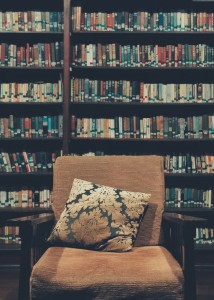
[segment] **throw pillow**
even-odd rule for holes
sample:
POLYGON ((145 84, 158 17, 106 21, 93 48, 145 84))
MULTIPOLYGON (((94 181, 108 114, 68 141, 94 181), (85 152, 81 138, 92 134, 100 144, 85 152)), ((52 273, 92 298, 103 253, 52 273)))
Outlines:
POLYGON ((53 244, 89 249, 107 251, 116 251, 118 252, 131 250, 136 237, 138 228, 147 207, 149 199, 151 195, 138 192, 132 192, 106 186, 78 179, 74 179, 68 200, 63 211, 48 240, 53 244))

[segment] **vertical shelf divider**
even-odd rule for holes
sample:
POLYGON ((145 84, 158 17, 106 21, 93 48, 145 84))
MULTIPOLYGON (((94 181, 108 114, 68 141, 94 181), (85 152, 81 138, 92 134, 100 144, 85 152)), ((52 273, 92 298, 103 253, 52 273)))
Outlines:
POLYGON ((64 0, 64 57, 63 78, 63 154, 65 155, 69 153, 69 148, 70 128, 69 123, 70 115, 70 63, 70 1, 72 0, 64 0))

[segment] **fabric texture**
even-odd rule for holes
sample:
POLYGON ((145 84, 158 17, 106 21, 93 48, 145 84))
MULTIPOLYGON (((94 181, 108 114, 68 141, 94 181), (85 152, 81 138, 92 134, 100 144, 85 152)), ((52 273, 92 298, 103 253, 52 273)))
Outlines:
POLYGON ((80 299, 83 300, 114 300, 119 299, 128 300, 132 299, 139 300, 184 300, 183 289, 184 279, 182 270, 179 264, 166 248, 158 246, 147 246, 143 247, 133 247, 132 251, 119 253, 113 252, 104 252, 62 247, 53 247, 49 248, 38 262, 34 265, 31 277, 31 300, 60 300, 80 299))
POLYGON ((161 231, 162 214, 164 209, 164 200, 165 190, 163 164, 163 157, 154 155, 143 155, 141 156, 96 156, 92 157, 76 156, 66 156, 58 157, 54 165, 53 182, 52 207, 57 223, 68 199, 72 184, 74 179, 77 178, 103 185, 109 186, 134 192, 141 192, 151 194, 148 207, 145 215, 140 225, 134 246, 158 245, 163 242, 163 238, 161 231))
POLYGON ((137 235, 138 228, 147 206, 151 195, 146 193, 134 192, 114 188, 75 178, 73 183, 68 200, 62 213, 48 240, 52 243, 85 249, 89 249, 105 251, 117 251, 119 252, 131 250, 137 235))

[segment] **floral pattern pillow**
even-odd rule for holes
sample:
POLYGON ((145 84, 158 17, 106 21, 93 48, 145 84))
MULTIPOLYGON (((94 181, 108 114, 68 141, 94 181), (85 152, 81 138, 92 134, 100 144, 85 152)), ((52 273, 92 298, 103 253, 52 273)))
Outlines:
POLYGON ((131 250, 136 237, 138 228, 147 207, 149 199, 151 195, 138 192, 132 192, 105 186, 78 179, 74 179, 68 200, 63 211, 48 240, 53 244, 89 249, 105 251, 116 251, 118 252, 131 250))

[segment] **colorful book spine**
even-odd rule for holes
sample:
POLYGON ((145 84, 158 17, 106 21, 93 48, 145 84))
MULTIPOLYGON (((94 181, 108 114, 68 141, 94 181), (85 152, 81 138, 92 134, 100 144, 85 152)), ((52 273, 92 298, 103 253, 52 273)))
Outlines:
POLYGON ((52 12, 46 11, 0 11, 0 32, 29 32, 33 31, 38 32, 62 32, 64 28, 64 13, 62 12, 50 11, 52 12))
POLYGON ((124 103, 128 102, 153 103, 214 103, 214 83, 196 83, 192 84, 188 83, 146 83, 138 81, 120 80, 95 80, 87 78, 71 78, 71 90, 70 94, 71 102, 119 102, 124 103))
POLYGON ((28 43, 24 45, 19 45, 4 43, 0 43, 0 51, 1 55, 0 60, 0 67, 47 67, 45 68, 54 67, 63 67, 63 58, 62 53, 63 43, 56 41, 57 42, 47 43, 30 44, 28 43))
POLYGON ((7 138, 15 138, 19 137, 24 138, 33 138, 38 137, 45 138, 58 137, 62 137, 63 133, 63 115, 55 116, 35 116, 22 118, 11 115, 4 118, 0 118, 0 137, 7 138))
POLYGON ((187 188, 174 187, 170 188, 166 188, 165 197, 165 207, 168 208, 198 208, 202 207, 207 208, 212 208, 214 205, 214 195, 213 190, 209 189, 207 190, 192 188, 187 188))
POLYGON ((71 136, 96 138, 100 137, 109 138, 115 138, 115 132, 117 137, 118 124, 121 124, 120 133, 119 138, 124 138, 156 139, 214 139, 214 116, 212 115, 193 116, 183 117, 169 117, 161 115, 159 116, 155 116, 148 118, 144 118, 136 116, 124 117, 126 116, 117 116, 112 119, 102 118, 78 118, 75 116, 71 116, 71 136), (98 136, 98 128, 102 130, 102 135, 98 136))
POLYGON ((75 31, 139 31, 145 32, 149 31, 160 32, 166 31, 179 32, 209 32, 214 30, 214 25, 213 21, 214 17, 214 13, 207 11, 200 12, 193 11, 189 12, 179 11, 158 12, 138 11, 131 12, 123 11, 109 13, 105 12, 90 12, 84 11, 82 7, 76 6, 72 8, 71 20, 72 30, 75 31))
POLYGON ((160 45, 133 45, 105 44, 97 43, 99 44, 78 44, 72 47, 73 58, 72 61, 73 66, 104 67, 130 67, 137 68, 135 67, 169 68, 174 67, 172 68, 198 67, 205 68, 214 66, 214 47, 204 44, 198 44, 194 45, 186 44, 168 45, 164 46, 160 45))

